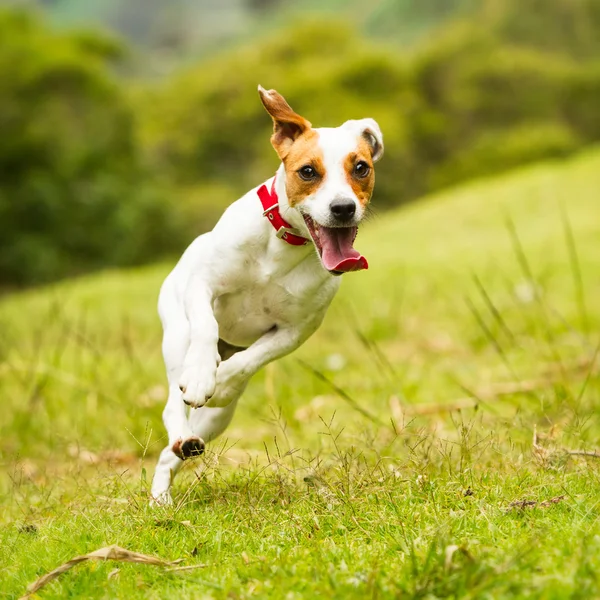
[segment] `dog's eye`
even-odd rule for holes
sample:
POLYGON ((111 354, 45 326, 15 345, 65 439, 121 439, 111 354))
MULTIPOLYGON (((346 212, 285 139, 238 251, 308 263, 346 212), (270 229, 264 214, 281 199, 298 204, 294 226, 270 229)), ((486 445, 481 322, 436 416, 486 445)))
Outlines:
POLYGON ((305 165, 298 170, 299 175, 303 180, 308 181, 315 179, 317 177, 317 173, 313 167, 309 165, 305 165))
POLYGON ((354 173, 357 177, 362 178, 366 177, 369 173, 370 172, 370 168, 368 164, 364 161, 360 161, 355 165, 354 169, 354 173))

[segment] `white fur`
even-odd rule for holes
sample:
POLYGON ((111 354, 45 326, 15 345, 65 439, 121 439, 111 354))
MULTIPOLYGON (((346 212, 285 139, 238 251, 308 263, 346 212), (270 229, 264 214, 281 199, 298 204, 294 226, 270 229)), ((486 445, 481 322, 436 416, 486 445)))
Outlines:
MULTIPOLYGON (((213 440, 225 430, 231 420, 238 400, 251 377, 264 365, 293 351, 311 336, 321 323, 341 280, 324 269, 312 243, 302 246, 293 246, 276 237, 275 230, 265 216, 255 188, 231 205, 225 212, 213 230, 199 237, 190 245, 161 288, 158 308, 164 330, 163 351, 169 385, 169 394, 163 417, 168 436, 168 444, 161 454, 152 483, 152 497, 159 503, 171 502, 169 489, 174 475, 183 462, 171 449, 175 442, 197 436, 207 442, 213 440), (217 348, 219 337, 232 345, 246 348, 221 362, 217 348)), ((320 224, 328 225, 330 202, 337 197, 356 199, 346 179, 343 167, 344 157, 356 148, 357 140, 367 128, 382 149, 381 135, 375 121, 353 121, 335 129, 317 129, 327 175, 316 194, 302 202, 301 208, 320 224)), ((282 164, 277 173, 276 188, 282 216, 306 237, 310 237, 299 209, 288 205, 285 187, 285 172, 282 164)), ((356 223, 363 217, 362 206, 357 202, 356 223)), ((266 183, 270 190, 272 179, 266 183)))

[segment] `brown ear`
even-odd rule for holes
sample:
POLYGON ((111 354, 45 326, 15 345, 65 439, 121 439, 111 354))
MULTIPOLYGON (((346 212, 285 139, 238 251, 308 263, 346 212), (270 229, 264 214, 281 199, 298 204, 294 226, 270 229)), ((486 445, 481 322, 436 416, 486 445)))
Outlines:
POLYGON ((258 89, 261 100, 265 108, 272 118, 274 125, 274 132, 271 138, 271 143, 282 160, 288 152, 292 144, 302 133, 311 128, 311 123, 301 116, 294 112, 284 98, 275 90, 266 90, 259 85, 258 89))

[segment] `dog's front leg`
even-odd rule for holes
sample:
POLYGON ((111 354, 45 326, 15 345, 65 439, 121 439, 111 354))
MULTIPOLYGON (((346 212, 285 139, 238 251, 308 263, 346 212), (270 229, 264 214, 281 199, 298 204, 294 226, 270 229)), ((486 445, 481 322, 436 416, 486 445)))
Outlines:
POLYGON ((300 346, 317 328, 321 320, 304 327, 289 327, 273 329, 264 335, 248 348, 235 354, 230 358, 220 363, 217 372, 217 384, 215 393, 209 402, 208 406, 224 406, 240 395, 250 378, 265 365, 288 354, 300 346))
POLYGON ((212 304, 213 300, 212 292, 202 274, 198 273, 192 276, 185 293, 185 307, 190 327, 190 344, 184 361, 182 373, 179 380, 179 386, 183 393, 183 401, 190 406, 197 408, 203 406, 215 392, 217 368, 220 360, 217 348, 219 336, 217 322, 214 316, 212 304))

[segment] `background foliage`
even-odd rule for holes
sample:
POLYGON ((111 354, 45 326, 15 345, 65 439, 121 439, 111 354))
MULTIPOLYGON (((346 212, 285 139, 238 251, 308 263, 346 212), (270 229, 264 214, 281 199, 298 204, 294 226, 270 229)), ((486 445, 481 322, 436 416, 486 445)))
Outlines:
MULTIPOLYGON (((600 139, 600 59, 600 2, 596 0, 539 0, 525 4, 512 0, 489 0, 481 2, 427 0, 410 9, 412 3, 385 1, 375 3, 358 23, 353 2, 337 3, 337 20, 324 13, 312 20, 291 18, 298 13, 292 2, 236 2, 239 23, 250 24, 267 15, 276 14, 235 48, 227 31, 220 32, 226 50, 217 54, 191 42, 166 44, 170 30, 185 33, 171 17, 153 38, 140 22, 136 30, 117 3, 104 3, 100 23, 118 22, 133 44, 132 49, 108 36, 87 31, 63 33, 30 13, 12 9, 0 12, 0 70, 3 76, 0 91, 0 285, 34 283, 108 265, 136 263, 181 250, 194 236, 212 226, 225 206, 275 171, 277 160, 268 142, 270 123, 256 96, 256 83, 279 89, 314 125, 335 125, 346 119, 372 116, 380 122, 385 135, 386 157, 378 169, 376 207, 390 207, 468 178, 486 175, 537 160, 565 156, 600 139), (178 48, 176 67, 163 77, 148 77, 147 64, 162 64, 165 48, 178 48), (142 65, 140 47, 147 50, 149 58, 142 65)), ((73 14, 74 4, 48 1, 52 21, 73 14)), ((206 4, 206 23, 219 14, 217 5, 206 4)))
POLYGON ((111 263, 132 262, 154 258, 166 247, 160 224, 171 219, 168 206, 148 187, 146 175, 141 170, 132 109, 121 86, 109 72, 109 64, 118 59, 121 49, 112 39, 94 34, 57 35, 24 12, 0 12, 0 69, 2 81, 0 90, 0 283, 30 283, 63 276, 111 263))

